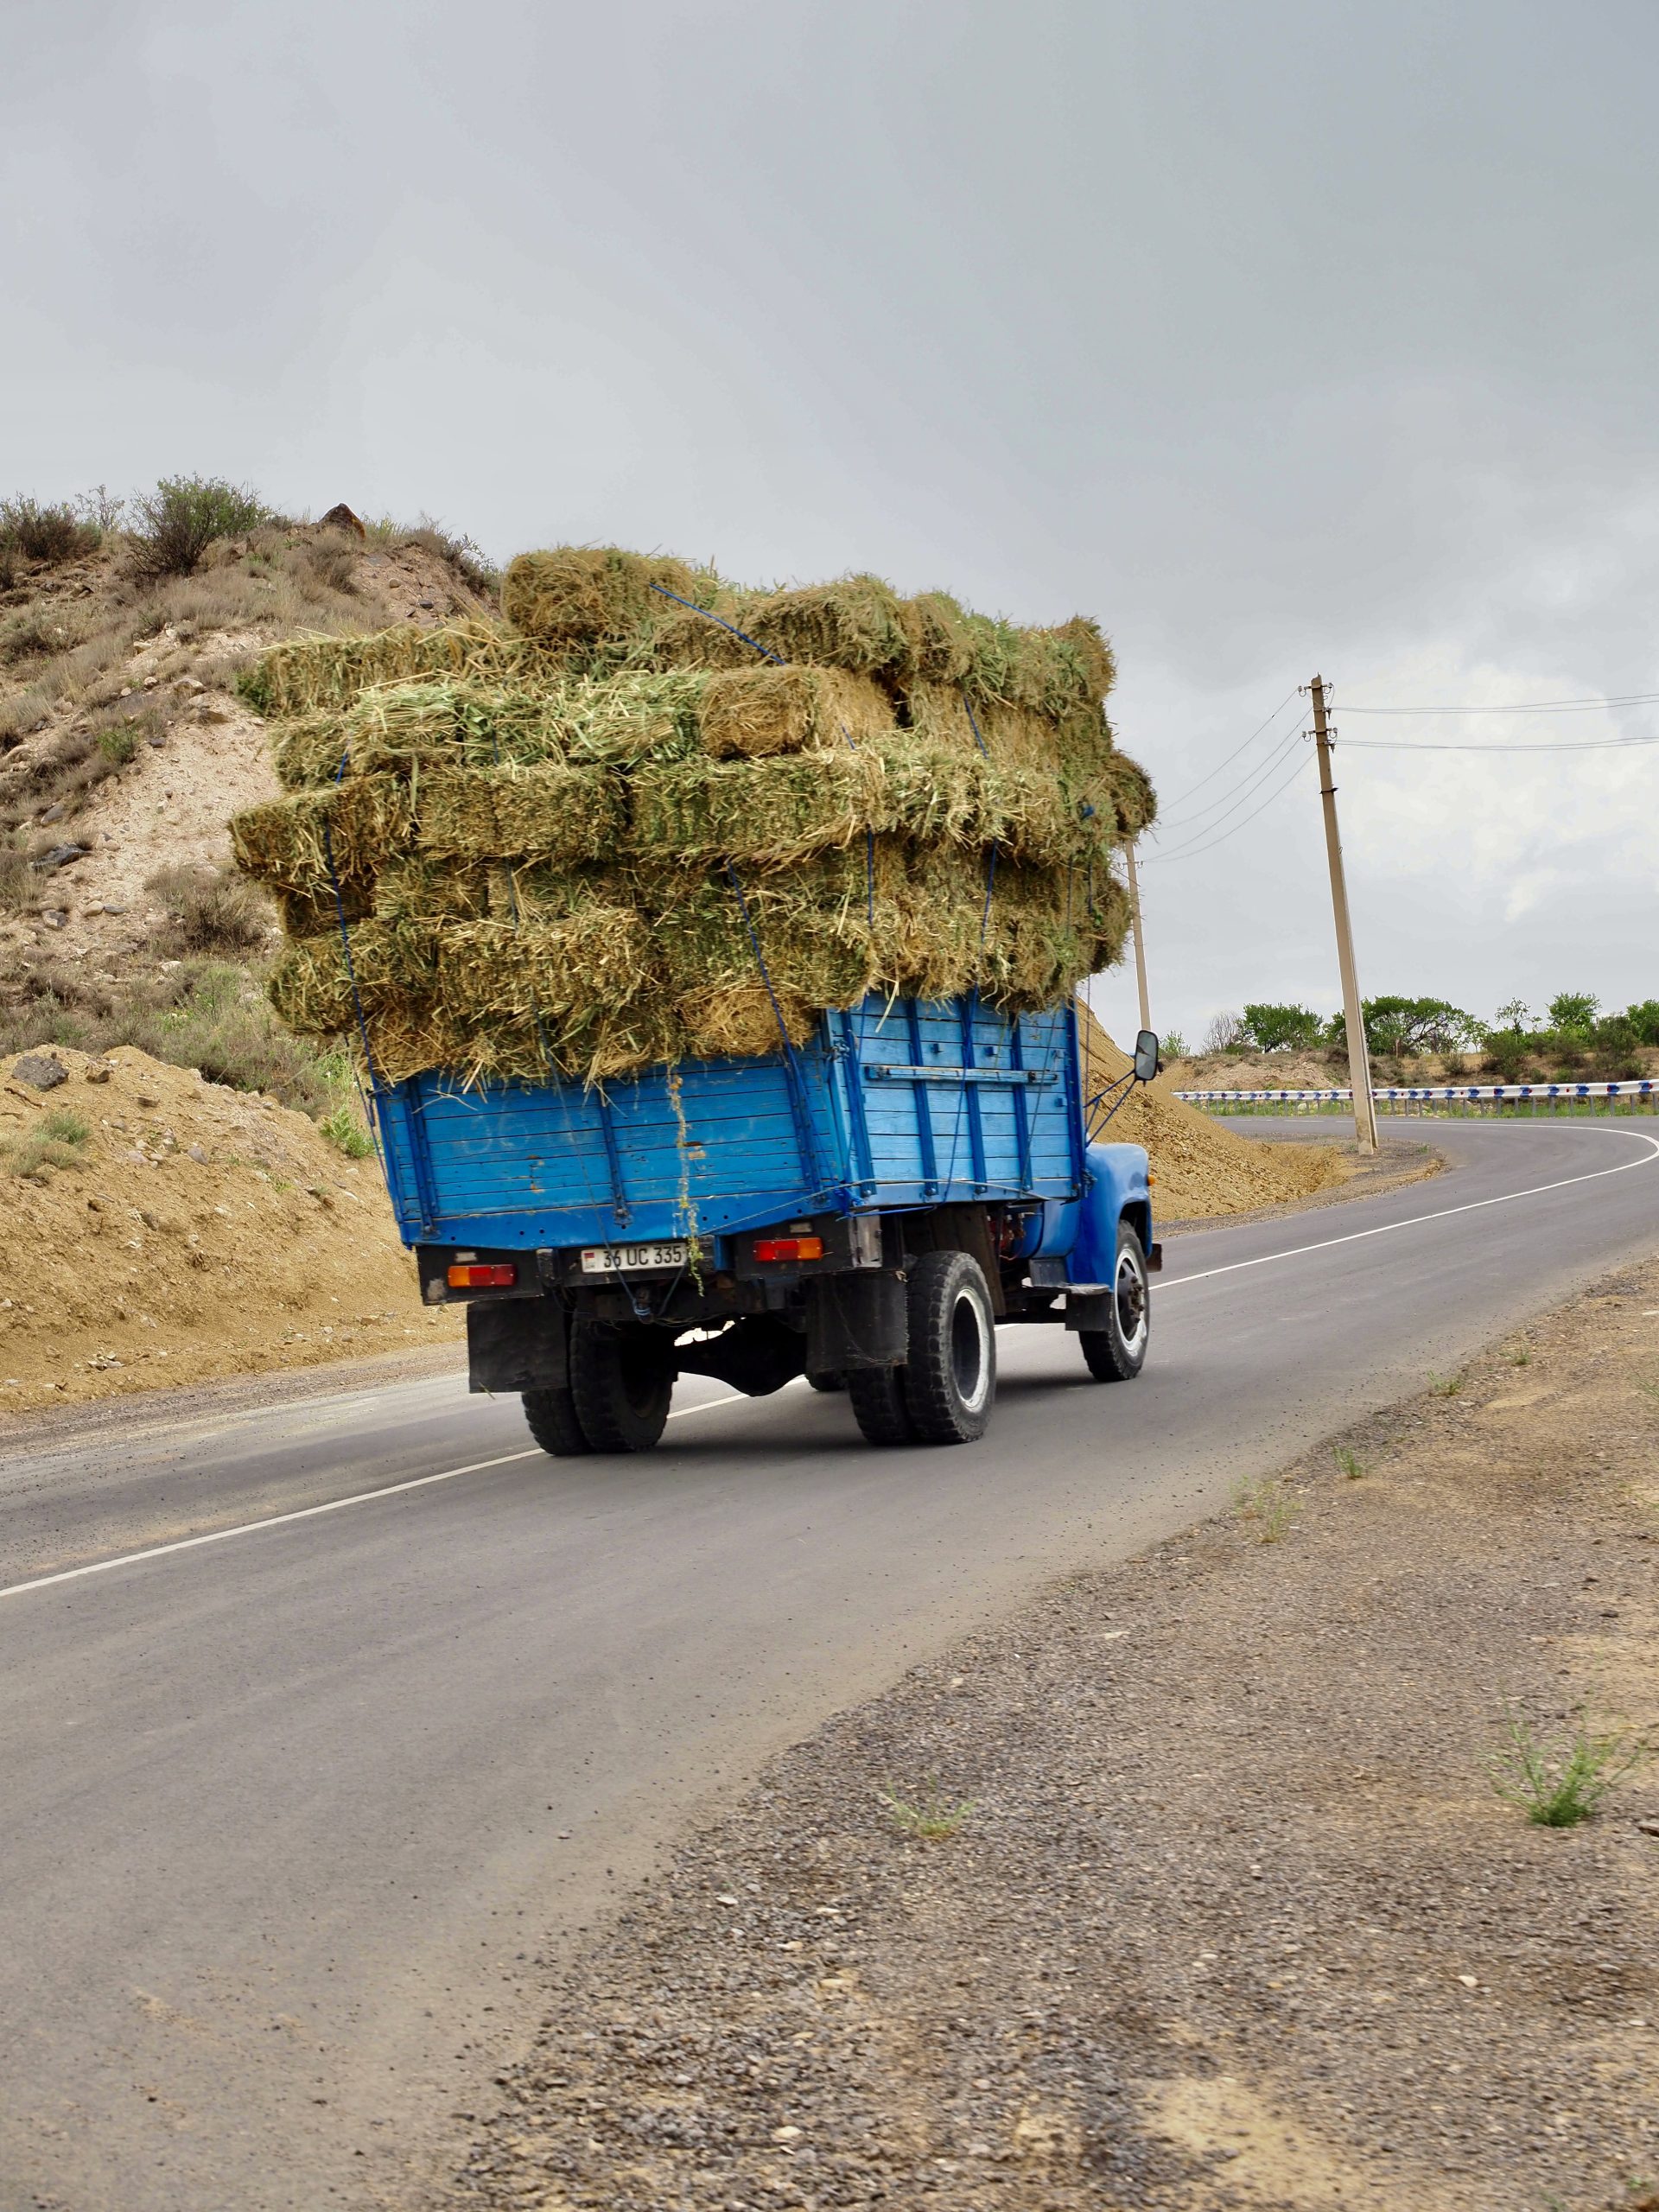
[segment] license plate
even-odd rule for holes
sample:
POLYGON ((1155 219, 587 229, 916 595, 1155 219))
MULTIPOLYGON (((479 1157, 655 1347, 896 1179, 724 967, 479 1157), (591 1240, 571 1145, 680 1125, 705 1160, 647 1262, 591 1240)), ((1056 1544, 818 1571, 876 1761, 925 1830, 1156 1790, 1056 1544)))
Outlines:
POLYGON ((603 1274, 676 1269, 688 1264, 689 1247, 685 1241, 583 1248, 581 1256, 582 1272, 603 1274))

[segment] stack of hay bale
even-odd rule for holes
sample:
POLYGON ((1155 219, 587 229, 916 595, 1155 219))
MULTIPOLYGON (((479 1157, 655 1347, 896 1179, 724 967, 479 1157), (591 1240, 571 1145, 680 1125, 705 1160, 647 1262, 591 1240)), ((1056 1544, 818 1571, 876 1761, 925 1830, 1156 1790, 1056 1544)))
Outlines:
POLYGON ((682 563, 613 550, 563 549, 515 560, 503 588, 504 625, 476 622, 287 643, 266 653, 243 688, 276 727, 277 772, 289 795, 243 812, 232 826, 239 865, 276 891, 288 942, 270 988, 284 1021, 304 1033, 363 1035, 378 1080, 444 1068, 468 1079, 620 1077, 683 1057, 763 1053, 807 1038, 821 1012, 880 993, 936 1000, 969 992, 1009 1011, 1048 1006, 1119 954, 1128 916, 1113 855, 1153 814, 1147 777, 1115 747, 1102 703, 1113 679, 1110 650, 1090 621, 1030 631, 966 613, 943 594, 904 600, 870 576, 798 591, 747 592, 682 563))

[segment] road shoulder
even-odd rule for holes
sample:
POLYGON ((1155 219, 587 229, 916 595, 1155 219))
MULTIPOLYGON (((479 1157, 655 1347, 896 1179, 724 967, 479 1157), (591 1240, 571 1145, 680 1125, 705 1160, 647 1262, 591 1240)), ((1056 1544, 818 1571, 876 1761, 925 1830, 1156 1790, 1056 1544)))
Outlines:
POLYGON ((494 2212, 530 2201, 587 2208, 856 2205, 1237 2208, 1374 2203, 1393 2212, 1482 2212, 1492 2204, 1659 2205, 1659 1770, 1638 1767, 1582 1827, 1538 1827, 1494 1792, 1485 1765, 1511 1717, 1546 1738, 1576 1726, 1659 1738, 1659 1262, 1624 1268, 1413 1398, 1313 1451, 1224 1515, 1116 1568, 1074 1576, 772 1762, 741 1805, 687 1844, 620 1923, 552 1974, 547 2022, 443 2202, 494 2212))

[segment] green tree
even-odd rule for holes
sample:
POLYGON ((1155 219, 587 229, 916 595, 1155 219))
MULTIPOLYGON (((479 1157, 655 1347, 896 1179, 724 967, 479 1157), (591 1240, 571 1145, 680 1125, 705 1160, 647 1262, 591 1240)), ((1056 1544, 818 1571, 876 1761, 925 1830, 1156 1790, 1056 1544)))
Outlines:
POLYGON ((1282 1050, 1312 1050, 1323 1041, 1325 1026, 1319 1015, 1296 1004, 1246 1003, 1243 1011, 1243 1030, 1249 1042, 1262 1053, 1282 1050))
MULTIPOLYGON (((1458 1051, 1484 1041, 1483 1027, 1465 1011, 1437 998, 1384 995, 1362 1001, 1368 1049, 1371 1053, 1390 1057, 1408 1057, 1458 1051)), ((1336 1045, 1346 1044, 1345 1017, 1339 1014, 1331 1026, 1332 1042, 1336 1045)))
POLYGON ((1630 1024, 1639 1045, 1649 1047, 1659 1047, 1659 999, 1651 999, 1631 1005, 1627 1010, 1624 1018, 1630 1024))
POLYGON ((1558 994, 1548 1001, 1547 1012, 1550 1027, 1559 1033, 1580 1039, 1587 1037, 1593 1028, 1601 1001, 1597 995, 1580 992, 1564 992, 1558 994))

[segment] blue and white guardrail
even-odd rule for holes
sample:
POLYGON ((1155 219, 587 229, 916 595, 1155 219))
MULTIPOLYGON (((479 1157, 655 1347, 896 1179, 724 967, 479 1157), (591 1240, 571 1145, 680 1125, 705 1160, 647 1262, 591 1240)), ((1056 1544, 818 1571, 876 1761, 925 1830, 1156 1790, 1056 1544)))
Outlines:
MULTIPOLYGON (((1632 1098, 1650 1101, 1659 1095, 1659 1085, 1649 1078, 1619 1082, 1429 1087, 1376 1087, 1372 1096, 1379 1104, 1386 1101, 1508 1101, 1632 1098)), ((1180 1090, 1174 1096, 1187 1103, 1351 1103, 1351 1089, 1320 1090, 1180 1090)))

